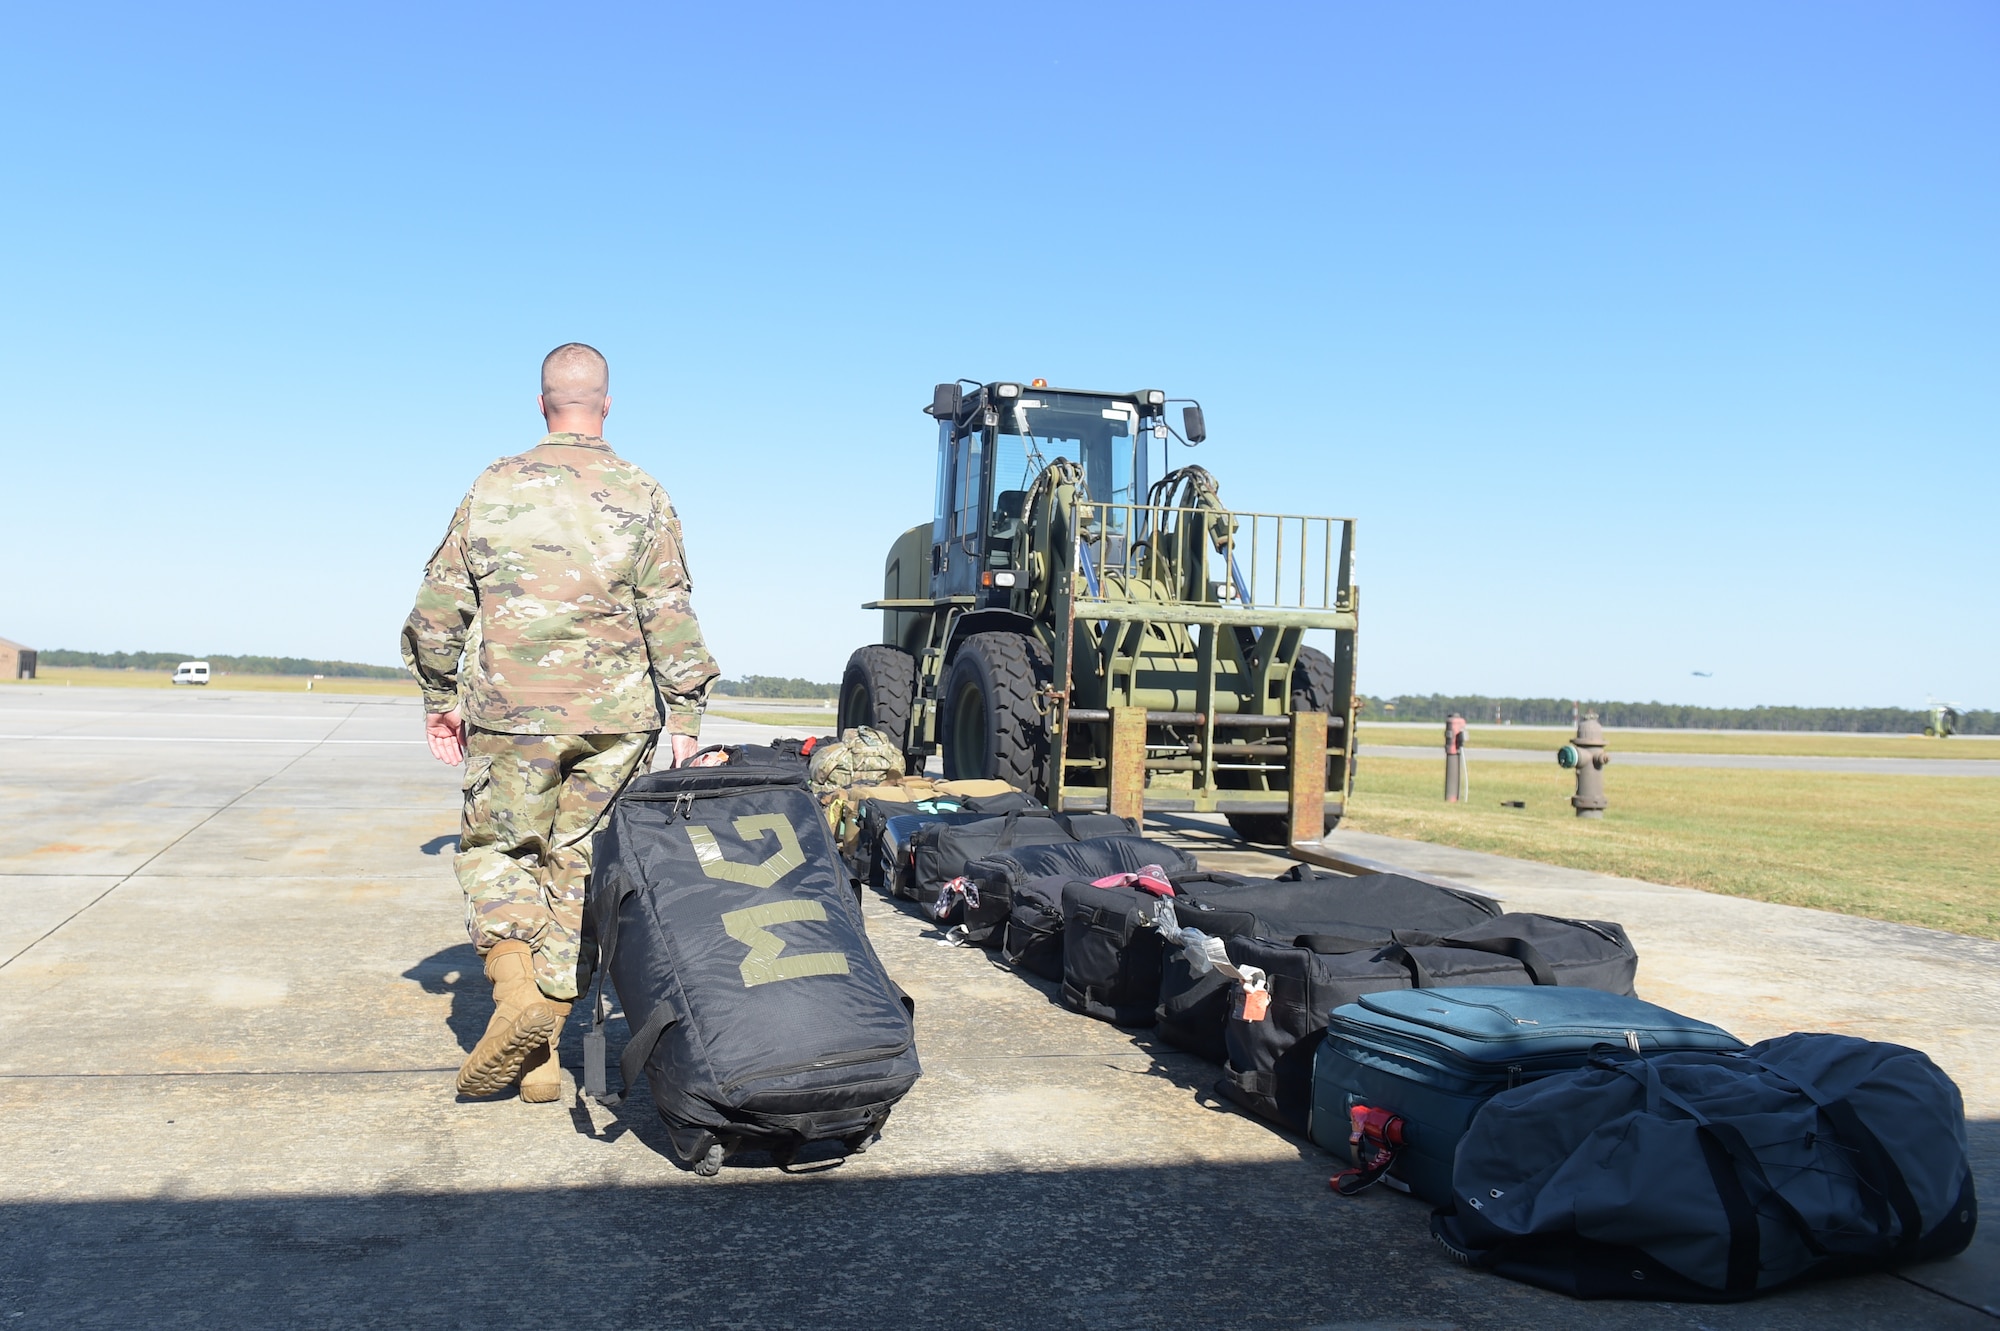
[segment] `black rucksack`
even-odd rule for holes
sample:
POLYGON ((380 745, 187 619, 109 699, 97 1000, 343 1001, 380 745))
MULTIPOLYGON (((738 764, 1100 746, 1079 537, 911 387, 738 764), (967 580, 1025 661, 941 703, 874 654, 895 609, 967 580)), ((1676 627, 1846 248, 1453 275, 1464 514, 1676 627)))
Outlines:
POLYGON ((579 976, 580 993, 599 980, 586 1047, 586 1089, 605 1101, 603 974, 608 974, 632 1029, 619 1061, 628 1089, 643 1074, 678 1155, 706 1175, 717 1171, 726 1150, 764 1148, 783 1161, 808 1142, 835 1141, 848 1152, 862 1150, 919 1075, 910 1001, 885 972, 865 933, 857 901, 799 761, 764 750, 743 748, 726 765, 655 772, 635 778, 617 798, 597 835, 579 976))

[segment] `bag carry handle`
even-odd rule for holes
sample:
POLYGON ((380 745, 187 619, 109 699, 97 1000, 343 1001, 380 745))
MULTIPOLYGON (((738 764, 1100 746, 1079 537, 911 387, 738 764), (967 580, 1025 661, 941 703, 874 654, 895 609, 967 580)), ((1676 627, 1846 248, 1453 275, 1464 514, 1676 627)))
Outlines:
POLYGON ((1895 1247, 1899 1255, 1914 1248, 1922 1237, 1921 1211, 1897 1161, 1861 1117, 1849 1099, 1830 1096, 1799 1073, 1755 1059, 1754 1065, 1789 1083, 1817 1105, 1835 1129, 1835 1136, 1851 1153, 1851 1161, 1859 1181, 1864 1184, 1864 1198, 1879 1217, 1883 1202, 1894 1212, 1901 1232, 1895 1247))
POLYGON ((1520 963, 1535 986, 1557 986, 1559 981, 1553 968, 1532 944, 1521 938, 1465 939, 1425 936, 1425 942, 1407 944, 1399 940, 1383 948, 1379 956, 1402 964, 1410 971, 1415 988, 1435 988, 1432 974, 1410 950, 1410 946, 1435 946, 1477 951, 1508 957, 1520 963))

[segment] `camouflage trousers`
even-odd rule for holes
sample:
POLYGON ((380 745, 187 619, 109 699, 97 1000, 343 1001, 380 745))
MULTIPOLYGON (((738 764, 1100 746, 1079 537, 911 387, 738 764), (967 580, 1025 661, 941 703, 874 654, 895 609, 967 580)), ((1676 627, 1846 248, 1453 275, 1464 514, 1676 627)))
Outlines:
POLYGON ((612 798, 633 774, 649 768, 658 732, 593 735, 513 735, 468 728, 462 828, 454 868, 467 899, 467 929, 482 957, 497 942, 514 938, 531 945, 537 982, 545 995, 562 1000, 574 999, 582 916, 591 863, 591 837, 612 798))

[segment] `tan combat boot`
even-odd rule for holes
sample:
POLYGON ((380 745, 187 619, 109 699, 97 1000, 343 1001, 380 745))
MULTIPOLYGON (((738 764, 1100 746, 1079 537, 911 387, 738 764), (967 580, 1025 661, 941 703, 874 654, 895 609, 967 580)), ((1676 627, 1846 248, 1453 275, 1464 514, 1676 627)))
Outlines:
POLYGON ((538 1049, 544 1049, 559 1020, 555 1004, 542 995, 534 977, 531 948, 519 940, 504 940, 494 945, 485 962, 485 973, 493 985, 496 1010, 483 1037, 464 1061, 456 1082, 460 1094, 485 1097, 502 1091, 519 1077, 527 1059, 538 1049))
POLYGON ((563 1026, 571 1005, 558 1000, 546 1000, 557 1015, 545 1046, 529 1054, 520 1079, 519 1094, 521 1101, 531 1103, 548 1103, 558 1101, 561 1091, 561 1075, 559 1051, 563 1026))

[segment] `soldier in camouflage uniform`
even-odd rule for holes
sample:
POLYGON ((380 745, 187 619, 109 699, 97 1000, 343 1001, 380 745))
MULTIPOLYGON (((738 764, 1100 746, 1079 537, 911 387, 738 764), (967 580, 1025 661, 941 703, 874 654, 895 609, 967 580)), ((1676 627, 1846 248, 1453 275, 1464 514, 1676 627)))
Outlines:
POLYGON ((666 494, 644 470, 618 457, 600 436, 609 401, 606 362, 593 348, 567 343, 544 360, 542 407, 550 432, 533 450, 495 462, 473 483, 429 565, 401 638, 404 660, 422 687, 430 748, 443 761, 466 764, 462 826, 455 869, 468 901, 468 931, 494 984, 496 1015, 458 1074, 459 1090, 472 1095, 495 1094, 519 1078, 523 1100, 554 1101, 561 1092, 555 1050, 576 986, 579 937, 594 826, 629 777, 647 769, 663 728, 676 765, 694 754, 706 693, 718 672, 692 611, 679 522, 666 494))

